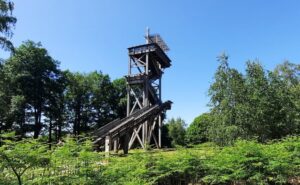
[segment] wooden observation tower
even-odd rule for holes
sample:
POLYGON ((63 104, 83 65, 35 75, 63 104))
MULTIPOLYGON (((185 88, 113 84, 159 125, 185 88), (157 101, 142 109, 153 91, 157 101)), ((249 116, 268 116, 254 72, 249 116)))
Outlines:
POLYGON ((165 116, 165 111, 170 109, 172 102, 170 101, 162 102, 162 76, 165 69, 171 67, 171 61, 166 53, 169 49, 167 45, 159 34, 150 34, 148 29, 145 37, 146 41, 146 44, 135 46, 128 48, 129 61, 128 64, 128 75, 125 76, 127 83, 127 117, 122 119, 118 119, 102 127, 94 132, 95 138, 94 144, 98 146, 105 145, 105 151, 108 152, 112 150, 117 151, 121 148, 123 149, 125 154, 128 153, 128 149, 140 146, 145 149, 150 145, 154 145, 158 148, 162 147, 161 134, 162 122, 165 116))

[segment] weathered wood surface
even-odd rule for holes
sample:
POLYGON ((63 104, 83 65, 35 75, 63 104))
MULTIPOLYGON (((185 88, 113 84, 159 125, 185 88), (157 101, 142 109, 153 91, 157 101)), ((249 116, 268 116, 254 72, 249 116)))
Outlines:
POLYGON ((137 126, 144 123, 145 121, 150 119, 153 117, 155 117, 160 114, 164 111, 170 109, 172 103, 171 101, 167 101, 160 105, 155 105, 150 107, 146 107, 135 112, 131 115, 127 117, 120 120, 120 119, 115 120, 100 128, 94 132, 96 140, 93 142, 95 143, 99 142, 109 135, 111 139, 113 139, 117 137, 120 137, 127 133, 127 131, 132 129, 137 126))

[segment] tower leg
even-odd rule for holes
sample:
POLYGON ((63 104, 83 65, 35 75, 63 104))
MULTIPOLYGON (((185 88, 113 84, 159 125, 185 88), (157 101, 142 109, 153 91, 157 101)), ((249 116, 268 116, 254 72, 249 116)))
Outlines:
POLYGON ((161 142, 161 138, 162 130, 161 132, 162 126, 161 114, 160 116, 159 114, 158 121, 158 145, 160 149, 162 146, 161 142))
POLYGON ((129 141, 130 137, 128 133, 124 136, 123 141, 123 150, 124 154, 128 154, 129 145, 129 141))
POLYGON ((144 131, 143 136, 143 148, 146 149, 146 148, 149 144, 148 139, 149 137, 148 128, 149 130, 148 121, 146 121, 143 126, 144 131))
POLYGON ((111 147, 112 144, 111 137, 110 136, 106 136, 105 139, 105 156, 108 157, 109 155, 109 153, 111 150, 112 145, 111 147))
POLYGON ((118 138, 114 140, 114 153, 118 153, 119 145, 119 138, 118 138))

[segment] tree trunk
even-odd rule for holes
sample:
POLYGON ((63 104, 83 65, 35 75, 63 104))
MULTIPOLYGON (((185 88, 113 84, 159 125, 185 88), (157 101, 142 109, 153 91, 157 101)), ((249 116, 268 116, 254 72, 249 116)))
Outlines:
POLYGON ((57 143, 59 139, 58 135, 58 131, 59 127, 58 129, 59 125, 58 126, 59 122, 56 122, 55 126, 55 130, 54 135, 55 133, 55 139, 56 143, 57 143))
POLYGON ((73 126, 74 131, 73 132, 75 136, 78 136, 80 134, 80 130, 81 114, 81 105, 80 101, 77 101, 77 105, 75 107, 75 113, 74 128, 73 126))
POLYGON ((2 131, 2 125, 3 125, 1 121, 0 124, 0 148, 2 145, 2 139, 1 135, 2 131))
POLYGON ((62 126, 61 126, 62 124, 61 120, 57 123, 58 125, 56 127, 56 142, 60 142, 59 141, 61 137, 61 130, 62 126))
POLYGON ((49 122, 49 133, 48 140, 49 146, 49 150, 51 150, 52 140, 52 119, 50 115, 49 122))
POLYGON ((75 137, 77 133, 76 128, 77 130, 77 113, 75 113, 75 116, 73 128, 73 133, 75 137))
POLYGON ((64 116, 64 103, 61 103, 60 108, 60 114, 58 119, 56 123, 56 130, 57 128, 56 133, 56 141, 58 142, 60 140, 61 136, 61 131, 64 119, 63 114, 64 116))
POLYGON ((40 118, 39 117, 41 116, 37 116, 36 123, 35 124, 34 135, 34 139, 37 139, 38 138, 42 127, 41 124, 40 118))
POLYGON ((25 132, 24 126, 26 122, 26 110, 24 107, 23 110, 20 122, 21 122, 21 135, 22 139, 24 137, 26 130, 25 132))
POLYGON ((79 107, 78 117, 77 122, 78 120, 77 127, 77 136, 81 135, 80 134, 80 128, 81 118, 81 114, 80 109, 79 107))
POLYGON ((16 175, 18 180, 18 184, 21 185, 22 185, 22 183, 21 176, 17 175, 16 175))
POLYGON ((42 101, 41 99, 36 107, 35 112, 35 127, 34 134, 34 138, 37 139, 39 135, 42 128, 41 122, 42 106, 42 101))
MULTIPOLYGON (((26 171, 22 171, 24 172, 19 174, 15 168, 11 165, 10 166, 10 167, 16 176, 18 180, 18 184, 21 185, 22 185, 22 181, 21 178, 22 174, 26 171)), ((9 158, 5 155, 3 155, 5 160, 9 163, 7 164, 11 164, 11 162, 9 158)))
POLYGON ((39 124, 38 119, 38 114, 36 108, 34 111, 35 122, 34 133, 34 138, 37 139, 39 135, 39 128, 38 130, 39 125, 37 124, 39 124))

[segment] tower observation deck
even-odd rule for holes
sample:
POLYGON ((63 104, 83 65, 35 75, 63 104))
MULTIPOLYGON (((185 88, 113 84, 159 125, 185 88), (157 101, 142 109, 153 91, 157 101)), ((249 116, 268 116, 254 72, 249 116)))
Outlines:
POLYGON ((171 67, 171 61, 166 53, 170 49, 163 40, 160 35, 156 34, 150 35, 147 29, 146 40, 146 44, 129 47, 128 50, 129 59, 128 66, 128 75, 125 76, 127 83, 127 117, 115 120, 100 128, 94 132, 95 139, 94 143, 96 147, 105 146, 105 151, 109 153, 112 150, 117 151, 122 148, 125 154, 128 153, 128 149, 139 146, 145 149, 148 145, 153 145, 160 149, 162 145, 161 136, 162 134, 161 129, 166 110, 171 109, 171 101, 162 102, 162 76, 165 69, 171 67))

